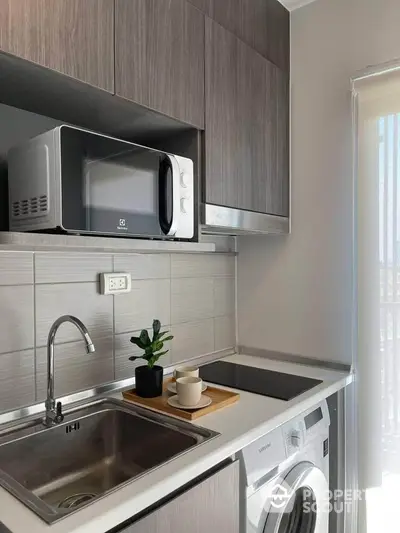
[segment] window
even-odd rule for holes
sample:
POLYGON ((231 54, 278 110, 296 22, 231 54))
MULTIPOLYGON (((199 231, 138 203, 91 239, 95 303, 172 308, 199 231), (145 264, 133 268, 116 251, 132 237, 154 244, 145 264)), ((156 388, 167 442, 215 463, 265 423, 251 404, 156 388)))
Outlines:
POLYGON ((358 302, 358 347, 357 362, 359 378, 359 432, 360 462, 359 469, 361 488, 366 490, 366 497, 360 518, 359 533, 379 533, 383 527, 394 531, 398 529, 397 496, 400 492, 400 73, 396 71, 360 80, 354 85, 358 96, 358 161, 357 194, 358 302), (385 516, 384 525, 381 516, 385 516))

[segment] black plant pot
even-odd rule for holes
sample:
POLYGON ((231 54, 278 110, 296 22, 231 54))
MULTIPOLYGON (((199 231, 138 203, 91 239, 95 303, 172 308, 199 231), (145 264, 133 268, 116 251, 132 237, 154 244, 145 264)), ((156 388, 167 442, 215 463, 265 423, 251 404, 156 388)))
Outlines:
POLYGON ((141 397, 147 398, 151 398, 161 396, 163 392, 163 367, 159 366, 154 366, 152 369, 147 366, 140 366, 135 369, 136 390, 136 394, 141 397))

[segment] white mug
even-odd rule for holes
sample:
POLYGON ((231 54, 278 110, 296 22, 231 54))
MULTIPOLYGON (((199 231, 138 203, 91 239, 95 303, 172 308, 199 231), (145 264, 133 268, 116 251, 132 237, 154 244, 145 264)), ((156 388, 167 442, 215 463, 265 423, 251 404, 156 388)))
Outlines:
POLYGON ((183 406, 191 407, 195 406, 200 402, 202 391, 202 379, 198 377, 183 377, 176 380, 176 387, 178 398, 178 402, 183 406))
POLYGON ((175 369, 174 374, 175 379, 176 379, 184 377, 199 377, 199 368, 195 366, 180 366, 175 369))

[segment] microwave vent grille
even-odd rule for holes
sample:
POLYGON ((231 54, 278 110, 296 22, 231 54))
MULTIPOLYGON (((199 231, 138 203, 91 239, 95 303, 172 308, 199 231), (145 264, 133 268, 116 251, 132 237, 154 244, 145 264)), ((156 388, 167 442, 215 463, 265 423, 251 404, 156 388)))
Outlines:
POLYGON ((12 216, 14 219, 39 217, 45 215, 48 211, 48 199, 47 195, 38 196, 32 197, 28 199, 24 199, 12 202, 12 216))

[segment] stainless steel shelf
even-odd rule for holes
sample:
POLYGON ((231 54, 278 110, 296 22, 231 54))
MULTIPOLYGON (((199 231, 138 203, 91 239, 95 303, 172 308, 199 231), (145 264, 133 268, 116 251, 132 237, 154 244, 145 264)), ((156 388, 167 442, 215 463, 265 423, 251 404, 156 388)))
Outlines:
POLYGON ((109 252, 117 253, 201 253, 214 252, 216 248, 214 243, 210 242, 187 242, 120 238, 48 234, 31 233, 9 232, 0 232, 0 249, 30 250, 59 251, 109 252))

